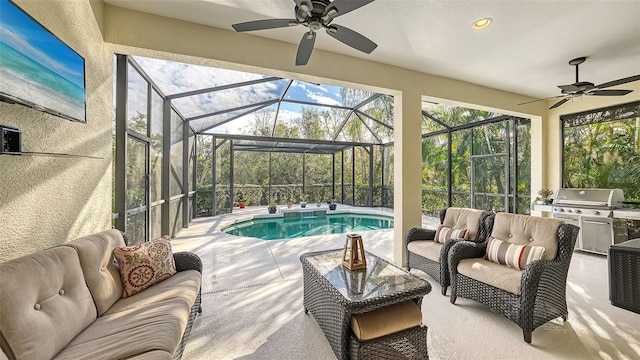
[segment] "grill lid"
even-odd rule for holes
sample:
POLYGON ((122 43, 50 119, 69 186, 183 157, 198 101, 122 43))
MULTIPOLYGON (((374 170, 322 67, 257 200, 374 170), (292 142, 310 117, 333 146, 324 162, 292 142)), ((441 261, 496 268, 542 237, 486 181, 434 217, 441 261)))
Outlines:
POLYGON ((612 209, 621 207, 624 199, 623 189, 587 189, 561 188, 556 191, 554 204, 569 206, 584 206, 606 208, 612 209))

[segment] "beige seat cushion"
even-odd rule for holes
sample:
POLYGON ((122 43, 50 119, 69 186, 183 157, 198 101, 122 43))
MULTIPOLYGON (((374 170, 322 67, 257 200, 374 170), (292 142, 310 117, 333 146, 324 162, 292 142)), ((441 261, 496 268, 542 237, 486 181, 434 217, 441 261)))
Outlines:
POLYGON ((482 258, 471 258, 461 260, 458 265, 458 273, 517 295, 521 295, 521 279, 522 271, 489 261, 482 258))
POLYGON ((494 224, 491 236, 506 242, 520 245, 535 246, 541 246, 546 249, 542 258, 545 260, 552 260, 556 257, 558 246, 558 241, 557 234, 558 228, 565 222, 555 219, 505 213, 497 213, 495 217, 494 224))
POLYGON ((11 349, 5 348, 6 354, 9 358, 29 359, 51 359, 79 333, 96 319, 96 309, 84 279, 76 251, 69 247, 56 247, 16 259, 0 263, 0 283, 2 287, 0 294, 0 342, 11 345, 11 349))
POLYGON ((173 356, 169 353, 164 351, 151 351, 139 355, 128 358, 127 360, 173 360, 173 356))
POLYGON ((364 341, 373 339, 422 325, 422 316, 421 311, 417 304, 412 301, 406 301, 401 303, 396 304, 385 307, 366 313, 351 316, 351 327, 354 334, 357 338, 364 341))
POLYGON ((178 346, 188 321, 190 310, 190 305, 188 301, 182 298, 169 299, 148 307, 139 307, 100 317, 69 343, 67 347, 57 355, 54 359, 85 360, 101 360, 124 359, 151 351, 161 351, 173 354, 178 346))
POLYGON ((430 240, 415 240, 408 243, 407 250, 413 253, 434 261, 436 262, 440 262, 440 252, 443 245, 437 242, 430 240))
POLYGON ((478 240, 478 228, 480 217, 484 211, 475 209, 451 207, 447 209, 444 220, 442 225, 454 229, 462 229, 467 228, 469 232, 467 238, 470 240, 478 240))
POLYGON ((201 281, 201 276, 199 272, 195 270, 189 270, 176 273, 172 277, 155 284, 136 294, 118 301, 104 314, 107 315, 149 305, 154 304, 167 299, 178 298, 182 298, 188 301, 190 306, 194 304, 200 289, 201 281))
POLYGON ((119 230, 108 230, 102 232, 90 235, 65 244, 66 245, 72 247, 77 251, 87 284, 95 301, 99 316, 109 309, 113 304, 121 298, 122 294, 122 284, 118 266, 114 262, 113 251, 116 247, 125 246, 124 240, 119 230))

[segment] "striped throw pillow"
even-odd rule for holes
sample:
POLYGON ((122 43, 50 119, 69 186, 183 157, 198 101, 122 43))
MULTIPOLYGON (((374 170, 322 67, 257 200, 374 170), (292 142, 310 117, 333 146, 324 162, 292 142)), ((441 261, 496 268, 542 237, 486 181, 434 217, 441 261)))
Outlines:
POLYGON ((436 242, 444 244, 447 240, 452 239, 457 239, 459 238, 463 239, 467 239, 469 232, 467 228, 461 229, 454 229, 441 225, 440 225, 437 230, 434 240, 436 242))
POLYGON ((508 243, 494 237, 490 237, 487 246, 485 258, 490 261, 511 267, 516 269, 523 270, 526 265, 534 261, 542 259, 545 251, 545 248, 541 246, 530 246, 508 243))

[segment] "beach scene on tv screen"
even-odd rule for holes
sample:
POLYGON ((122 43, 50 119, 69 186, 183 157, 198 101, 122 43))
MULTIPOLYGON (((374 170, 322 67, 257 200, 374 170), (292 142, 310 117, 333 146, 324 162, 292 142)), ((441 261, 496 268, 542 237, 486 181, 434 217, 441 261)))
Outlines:
POLYGON ((85 98, 84 59, 18 8, 12 3, 6 0, 0 0, 0 69, 0 94, 13 100, 43 108, 57 114, 79 121, 85 121, 85 98))

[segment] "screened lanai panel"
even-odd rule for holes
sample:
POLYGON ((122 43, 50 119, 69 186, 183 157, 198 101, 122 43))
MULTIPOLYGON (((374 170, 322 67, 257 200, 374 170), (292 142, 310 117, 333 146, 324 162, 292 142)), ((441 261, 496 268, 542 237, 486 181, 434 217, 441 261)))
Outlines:
POLYGON ((202 89, 262 79, 268 76, 245 72, 177 62, 165 60, 149 58, 138 56, 132 56, 136 61, 154 81, 164 94, 171 95, 202 89))
POLYGON ((343 88, 337 86, 316 84, 306 82, 297 80, 293 80, 291 85, 284 98, 285 100, 300 101, 320 105, 349 106, 346 101, 343 95, 345 93, 343 88))
POLYGON ((447 207, 448 199, 448 138, 447 134, 439 134, 426 137, 422 139, 422 197, 423 211, 429 215, 438 216, 440 210, 447 207))
POLYGON ((437 118, 432 114, 428 112, 423 110, 422 132, 422 134, 428 134, 434 132, 442 131, 447 129, 447 127, 441 124, 434 119, 440 120, 442 119, 437 118))
POLYGON ((452 132, 452 167, 451 171, 452 175, 452 206, 461 207, 471 207, 470 191, 471 177, 471 129, 452 132))
POLYGON ((282 79, 272 81, 235 87, 229 89, 219 90, 191 96, 173 99, 172 103, 181 113, 187 119, 200 115, 211 114, 232 110, 270 101, 277 101, 282 94, 287 84, 287 80, 282 79))
POLYGON ((444 123, 451 127, 473 123, 488 119, 491 119, 502 115, 503 114, 482 110, 465 108, 444 104, 436 104, 424 101, 422 104, 422 109, 437 118, 443 120, 444 123))
POLYGON ((265 105, 258 105, 245 108, 226 112, 194 120, 189 121, 190 126, 200 133, 207 134, 233 133, 237 134, 250 132, 256 123, 255 121, 256 117, 255 112, 263 108, 265 105))
POLYGON ((502 121, 484 125, 473 128, 473 155, 486 154, 502 153, 506 152, 509 145, 507 142, 506 122, 502 121))
POLYGON ((332 158, 330 155, 312 154, 305 154, 305 197, 308 202, 319 203, 323 203, 332 198, 332 158))
POLYGON ((145 136, 147 135, 148 119, 148 94, 149 84, 131 64, 127 64, 127 128, 145 136))
POLYGON ((171 131, 170 138, 171 136, 170 157, 170 172, 169 181, 170 195, 174 196, 182 194, 183 178, 183 122, 177 113, 172 110, 171 113, 171 131))
POLYGON ((314 105, 302 105, 295 103, 290 103, 285 100, 282 102, 278 117, 274 136, 302 139, 329 140, 333 139, 335 134, 339 129, 345 118, 351 112, 348 110, 328 106, 314 105))

